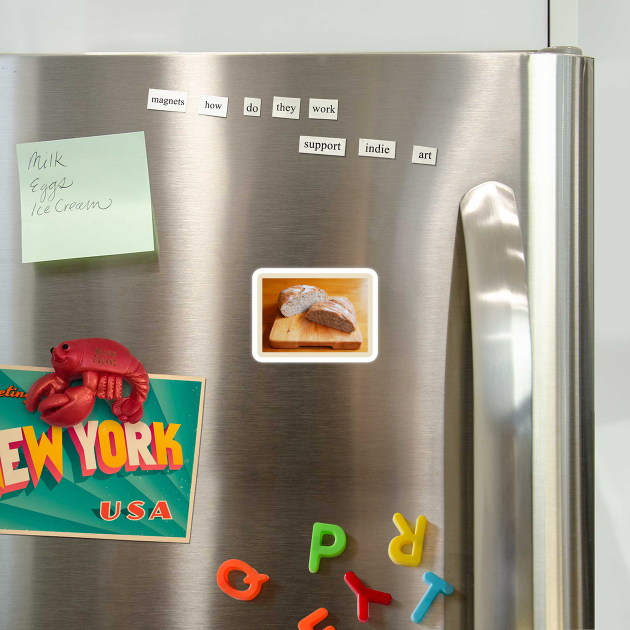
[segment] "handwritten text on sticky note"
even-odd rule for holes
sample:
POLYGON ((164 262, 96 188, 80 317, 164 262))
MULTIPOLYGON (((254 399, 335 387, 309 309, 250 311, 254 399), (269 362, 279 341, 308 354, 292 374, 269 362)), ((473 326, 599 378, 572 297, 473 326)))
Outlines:
POLYGON ((22 262, 33 262, 150 251, 154 250, 152 210, 144 132, 17 144, 18 167, 20 182, 22 228, 22 262))

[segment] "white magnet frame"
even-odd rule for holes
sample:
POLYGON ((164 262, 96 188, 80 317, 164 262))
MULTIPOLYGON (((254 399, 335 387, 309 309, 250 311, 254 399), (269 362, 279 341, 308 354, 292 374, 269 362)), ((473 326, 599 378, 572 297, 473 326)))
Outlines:
POLYGON ((264 363, 368 363, 374 361, 378 355, 378 277, 374 269, 364 268, 259 268, 252 276, 252 355, 256 361, 264 363), (290 350, 286 352, 262 352, 262 307, 258 281, 262 282, 262 278, 270 275, 299 278, 344 277, 352 277, 369 276, 371 281, 368 302, 368 331, 364 331, 368 336, 368 352, 354 353, 346 351, 332 351, 323 353, 309 352, 299 352, 299 350, 290 350))

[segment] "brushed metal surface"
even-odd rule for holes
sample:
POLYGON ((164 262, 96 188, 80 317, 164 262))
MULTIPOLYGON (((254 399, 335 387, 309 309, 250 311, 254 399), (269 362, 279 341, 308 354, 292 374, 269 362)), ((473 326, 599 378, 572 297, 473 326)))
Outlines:
POLYGON ((593 478, 594 447, 593 352, 593 61, 576 56, 541 53, 530 56, 528 109, 530 113, 527 186, 529 239, 526 248, 533 346, 534 542, 535 628, 594 628, 594 501, 593 478))
MULTIPOLYGON (((152 373, 205 375, 207 390, 192 536, 190 545, 0 537, 0 623, 12 628, 199 628, 226 629, 295 627, 300 619, 323 604, 331 611, 330 622, 338 628, 356 625, 356 601, 341 579, 346 569, 395 597, 391 607, 374 607, 370 623, 376 628, 403 628, 425 589, 421 573, 430 569, 450 581, 457 591, 447 602, 437 599, 423 625, 429 628, 466 628, 472 625, 472 392, 468 294, 461 264, 463 249, 457 228, 459 201, 466 191, 486 180, 503 181, 515 191, 527 249, 531 191, 529 53, 357 55, 258 55, 2 56, 0 65, 0 363, 43 365, 55 339, 108 335, 127 345, 152 373), (20 264, 19 190, 15 159, 16 142, 145 130, 158 246, 158 253, 25 265, 20 264), (259 267, 371 267, 379 274, 379 358, 371 364, 316 365, 259 364, 250 355, 251 274, 259 267), (422 513, 429 519, 422 568, 413 571, 390 563, 387 544, 396 533, 390 518, 398 510, 411 519, 422 513), (260 597, 246 606, 227 597, 215 585, 218 564, 235 555, 272 577, 260 597), (348 533, 347 552, 312 576, 307 569, 311 525, 316 520, 340 524, 348 533), (339 98, 339 121, 272 119, 269 110, 273 95, 301 97, 303 113, 309 97, 339 98), (297 155, 298 135, 347 137, 346 158, 297 155), (189 91, 188 114, 146 111, 148 87, 189 91), (358 158, 358 137, 398 140, 396 161, 358 158), (230 97, 227 119, 198 116, 195 110, 200 93, 230 97), (411 165, 412 144, 439 147, 437 167, 411 165), (262 118, 241 116, 243 96, 263 98, 262 118)), ((587 72, 590 62, 575 58, 587 72)))
POLYGON ((523 243, 518 212, 513 191, 499 182, 487 182, 474 188, 463 197, 460 206, 466 249, 471 307, 474 387, 474 627, 486 630, 502 630, 506 628, 531 628, 533 624, 532 539, 532 352, 527 280, 523 243))

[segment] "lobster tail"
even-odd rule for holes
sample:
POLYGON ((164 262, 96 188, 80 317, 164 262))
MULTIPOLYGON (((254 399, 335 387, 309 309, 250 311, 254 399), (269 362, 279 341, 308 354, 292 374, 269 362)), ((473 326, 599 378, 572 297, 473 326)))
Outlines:
POLYGON ((132 361, 132 367, 135 361, 135 366, 131 372, 125 375, 125 379, 130 383, 132 390, 130 398, 136 398, 142 405, 146 400, 150 387, 149 382, 149 378, 144 367, 140 361, 134 358, 132 361))
POLYGON ((148 395, 149 389, 149 378, 143 365, 138 359, 132 357, 130 371, 124 375, 124 379, 130 383, 131 387, 131 393, 129 397, 117 400, 113 403, 112 410, 121 422, 137 423, 142 417, 143 413, 143 405, 148 395))

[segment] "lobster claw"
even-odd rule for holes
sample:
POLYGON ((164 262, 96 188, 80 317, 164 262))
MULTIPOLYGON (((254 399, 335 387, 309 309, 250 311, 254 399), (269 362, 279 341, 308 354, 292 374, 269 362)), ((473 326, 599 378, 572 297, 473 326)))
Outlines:
POLYGON ((68 386, 68 383, 54 373, 50 373, 39 378, 29 389, 25 400, 26 409, 30 412, 35 411, 42 398, 64 389, 68 386))
POLYGON ((94 405, 95 399, 95 392, 82 385, 69 388, 64 393, 57 393, 50 395, 41 402, 38 409, 41 414, 42 420, 53 426, 68 427, 76 425, 84 421, 90 413, 94 405))

